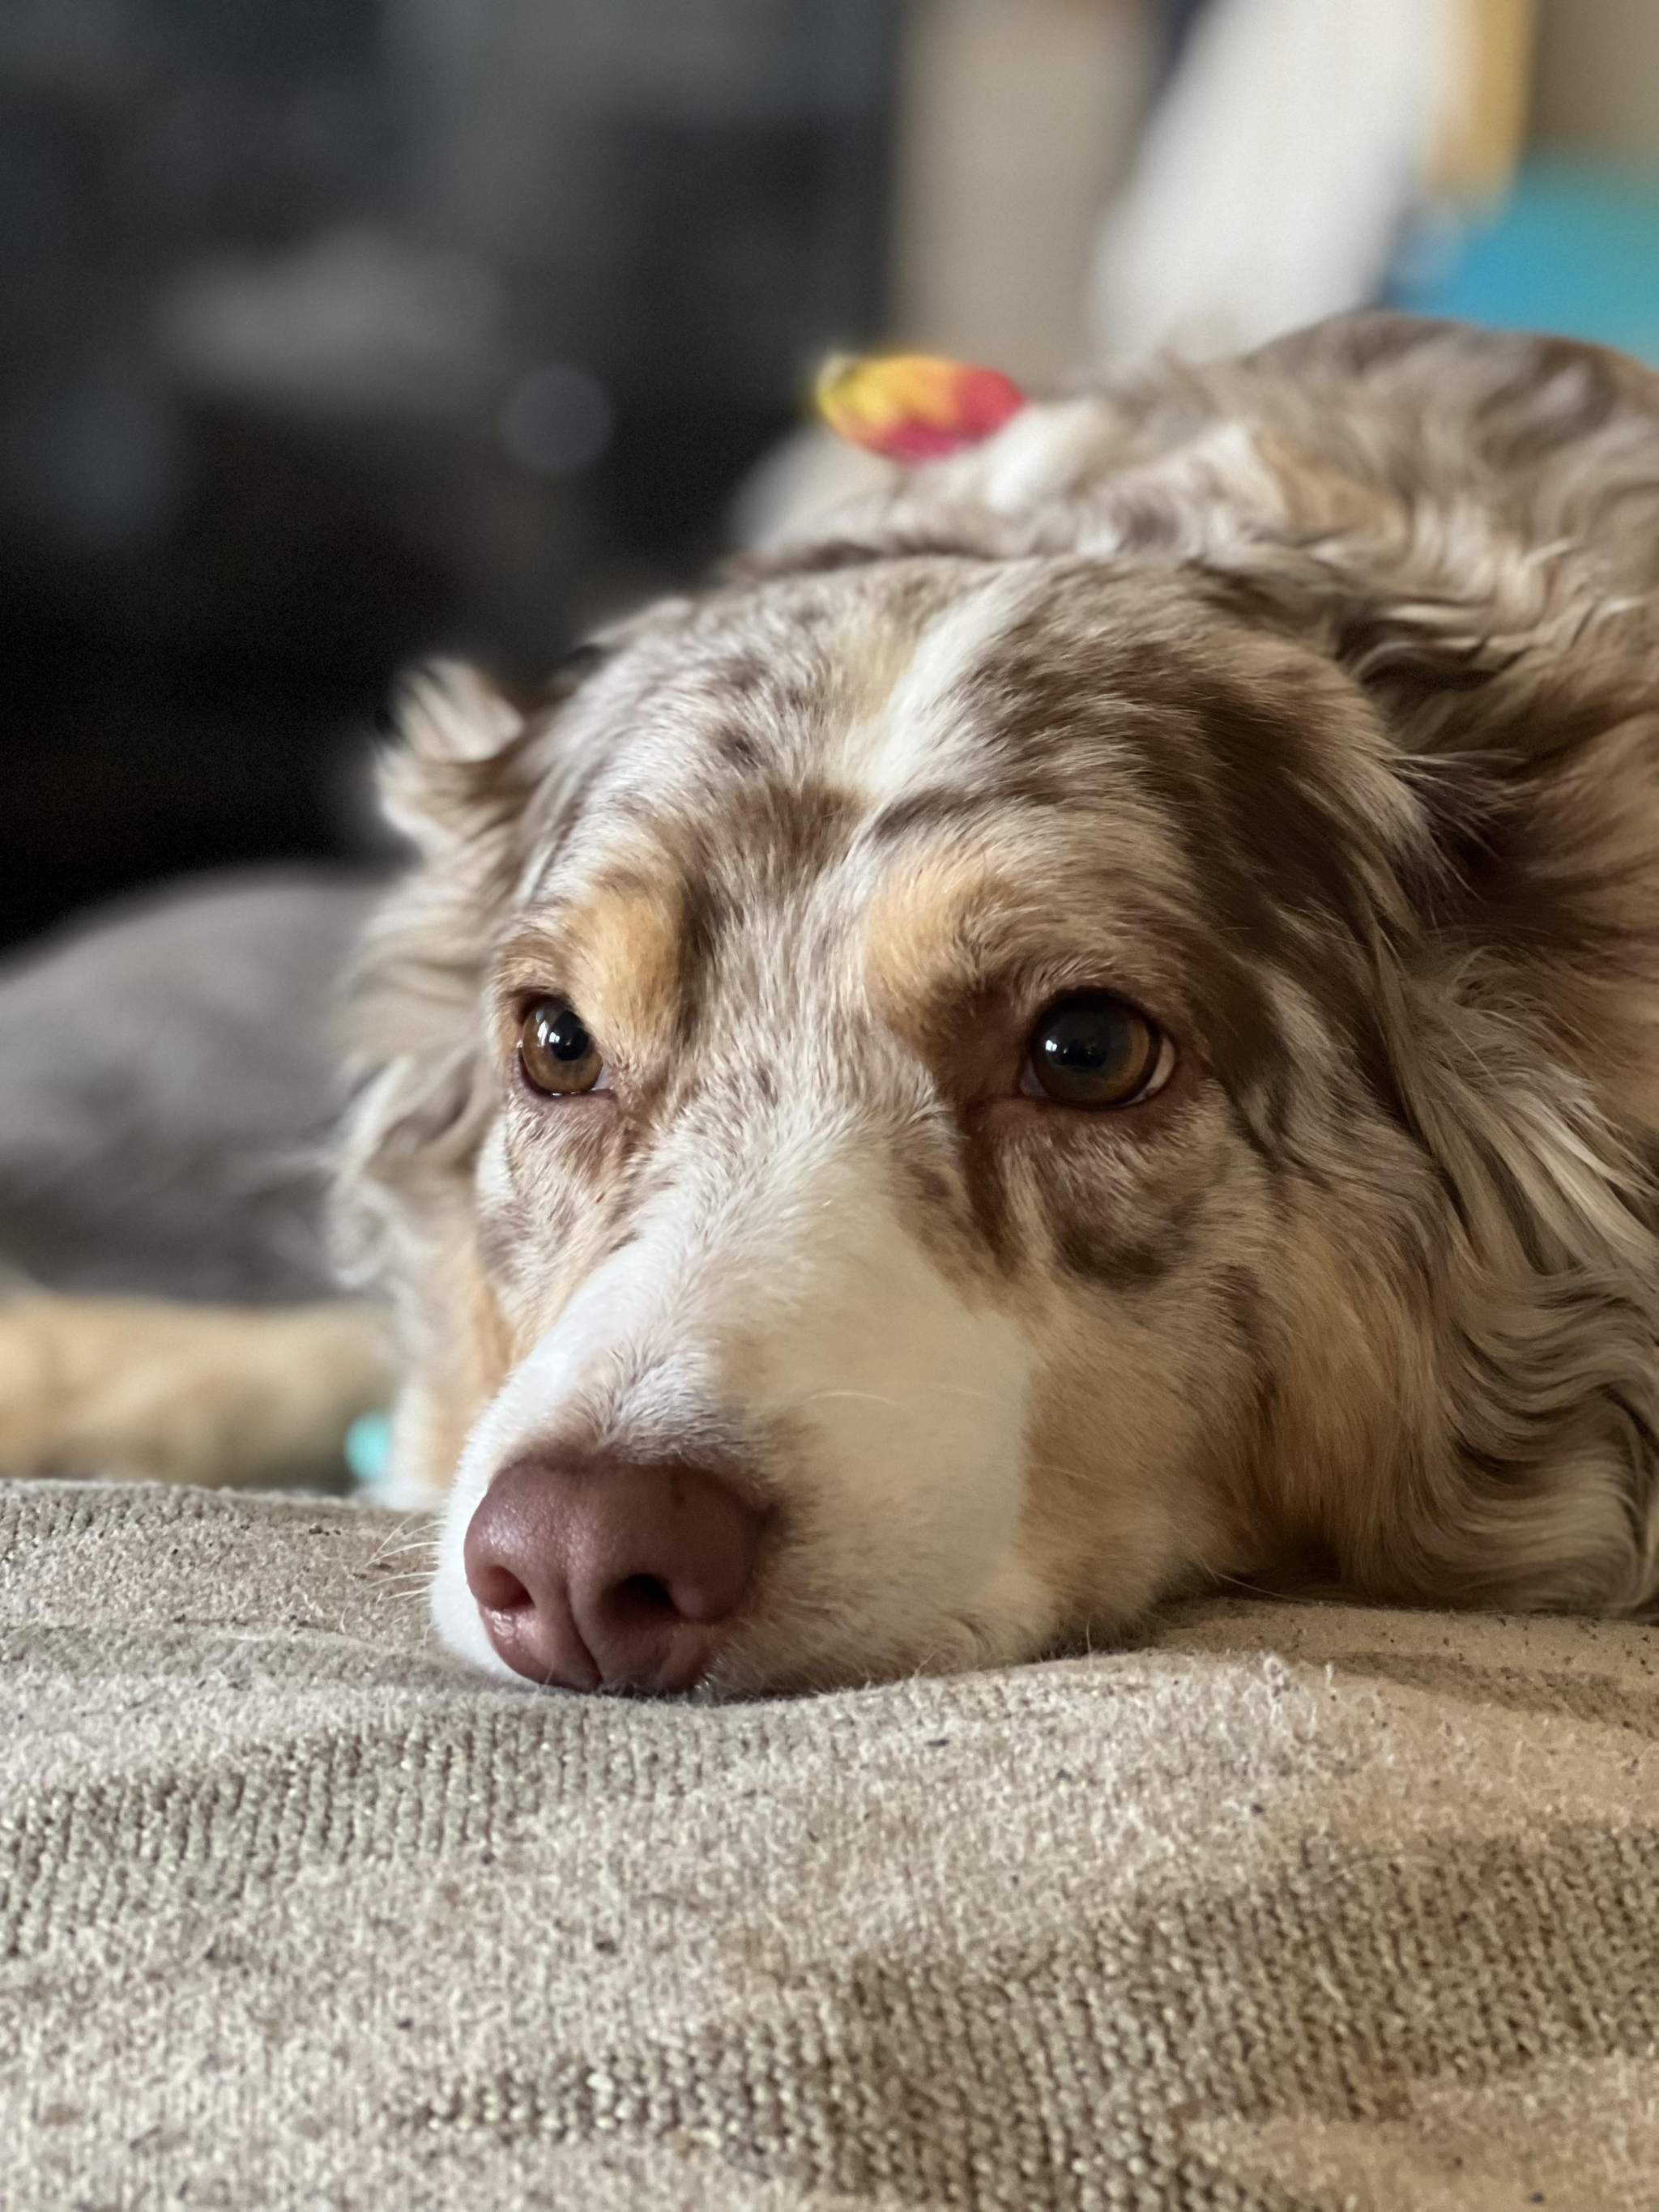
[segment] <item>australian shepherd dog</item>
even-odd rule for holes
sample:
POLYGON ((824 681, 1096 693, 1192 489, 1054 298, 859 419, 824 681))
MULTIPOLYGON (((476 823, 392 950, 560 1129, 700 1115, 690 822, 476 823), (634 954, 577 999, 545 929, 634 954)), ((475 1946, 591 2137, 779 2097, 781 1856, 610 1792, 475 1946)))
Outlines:
POLYGON ((985 443, 925 467, 597 637, 529 704, 450 665, 410 686, 386 803, 417 856, 368 929, 351 1017, 364 1075, 342 1145, 336 1207, 355 1280, 390 1306, 398 1352, 392 1463, 406 1496, 443 1500, 432 1603, 443 1638, 488 1669, 574 1688, 749 1694, 1014 1662, 1121 1633, 1162 1596, 1231 1582, 1418 1604, 1632 1612, 1654 1598, 1659 1352, 1659 378, 1594 348, 1376 314, 1340 319, 1218 365, 1160 367, 1024 408, 985 443))

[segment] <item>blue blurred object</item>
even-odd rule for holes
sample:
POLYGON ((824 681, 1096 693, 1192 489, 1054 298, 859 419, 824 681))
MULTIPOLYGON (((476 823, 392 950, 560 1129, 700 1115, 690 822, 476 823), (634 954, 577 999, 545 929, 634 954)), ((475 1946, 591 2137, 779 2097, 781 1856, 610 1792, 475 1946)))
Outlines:
POLYGON ((358 1485, 372 1490, 384 1481, 388 1471, 391 1439, 391 1421, 385 1413, 371 1412, 360 1416, 350 1424, 343 1442, 343 1455, 349 1471, 358 1485))
POLYGON ((1552 331, 1610 345, 1659 366, 1659 177, 1555 159, 1527 162, 1502 210, 1483 220, 1426 228, 1411 241, 1389 289, 1390 302, 1414 312, 1464 319, 1488 325, 1552 331))

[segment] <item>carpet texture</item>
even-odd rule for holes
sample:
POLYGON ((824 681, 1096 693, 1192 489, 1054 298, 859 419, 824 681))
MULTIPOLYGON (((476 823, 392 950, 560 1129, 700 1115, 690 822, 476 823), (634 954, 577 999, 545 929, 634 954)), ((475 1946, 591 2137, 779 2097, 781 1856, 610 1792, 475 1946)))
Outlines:
POLYGON ((1227 1599, 1176 1609, 1136 1650, 973 1677, 731 1709, 627 1705, 483 1685, 429 1645, 417 1588, 421 1522, 343 1505, 156 1489, 13 1484, 0 1495, 0 2188, 6 2212, 132 2212, 152 2206, 350 2212, 811 2212, 1229 2208, 1229 2212, 1588 2212, 1659 2205, 1659 1687, 1651 1631, 1574 1621, 1485 1621, 1227 1599))

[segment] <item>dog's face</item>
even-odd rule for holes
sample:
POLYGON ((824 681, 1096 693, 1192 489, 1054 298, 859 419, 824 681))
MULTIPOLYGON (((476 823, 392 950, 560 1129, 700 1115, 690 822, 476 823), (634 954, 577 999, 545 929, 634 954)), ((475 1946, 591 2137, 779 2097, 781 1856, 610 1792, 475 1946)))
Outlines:
MULTIPOLYGON (((1158 1595, 1214 1577, 1334 1572, 1382 1591, 1572 1595, 1629 1549, 1628 1505, 1613 1474, 1557 1499, 1523 1439, 1510 1480, 1480 1426, 1496 1366, 1545 1358, 1534 1291, 1497 1280, 1498 1255, 1565 1236, 1540 1192, 1587 1141, 1571 1101, 1585 1085, 1455 997, 1471 956, 1430 957, 1424 920, 1445 843, 1375 701, 1324 643, 1244 610, 1212 576, 1050 556, 986 561, 927 555, 770 580, 675 605, 630 628, 566 702, 527 722, 460 678, 425 695, 401 789, 428 860, 388 934, 419 972, 388 1001, 404 1027, 361 1119, 410 1358, 398 1442, 405 1476, 450 1489, 434 1603, 445 1638, 488 1666, 573 1684, 750 1692, 1011 1660, 1120 1630, 1158 1595), (1506 1218, 1474 1164, 1504 1138, 1522 1130, 1504 1172, 1530 1202, 1506 1218)), ((1606 1422, 1555 1391, 1552 1450, 1607 1458, 1606 1422)), ((1533 1417, 1489 1407, 1493 1436, 1533 1417)))

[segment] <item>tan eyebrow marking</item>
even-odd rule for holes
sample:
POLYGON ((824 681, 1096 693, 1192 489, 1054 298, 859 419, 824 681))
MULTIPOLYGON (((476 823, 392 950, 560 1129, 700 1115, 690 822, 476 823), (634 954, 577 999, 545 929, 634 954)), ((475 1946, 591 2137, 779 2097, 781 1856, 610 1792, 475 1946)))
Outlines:
POLYGON ((891 872, 872 900, 865 934, 865 973, 872 1002, 900 1036, 918 1050, 927 1051, 941 1004, 982 987, 992 972, 1024 951, 1046 950, 1048 943, 1037 915, 1004 869, 981 850, 957 850, 926 856, 891 872))
POLYGON ((1006 896, 1006 887, 982 853, 959 851, 931 854, 920 862, 890 872, 873 899, 867 924, 866 946, 866 971, 872 995, 884 1000, 908 999, 920 981, 945 964, 967 966, 971 956, 970 918, 1006 896))
POLYGON ((544 922, 523 930, 503 949, 499 970, 501 987, 509 993, 552 988, 567 997, 605 1048, 623 1054, 662 1048, 672 1036, 681 984, 683 918, 678 887, 630 876, 600 884, 544 922))

